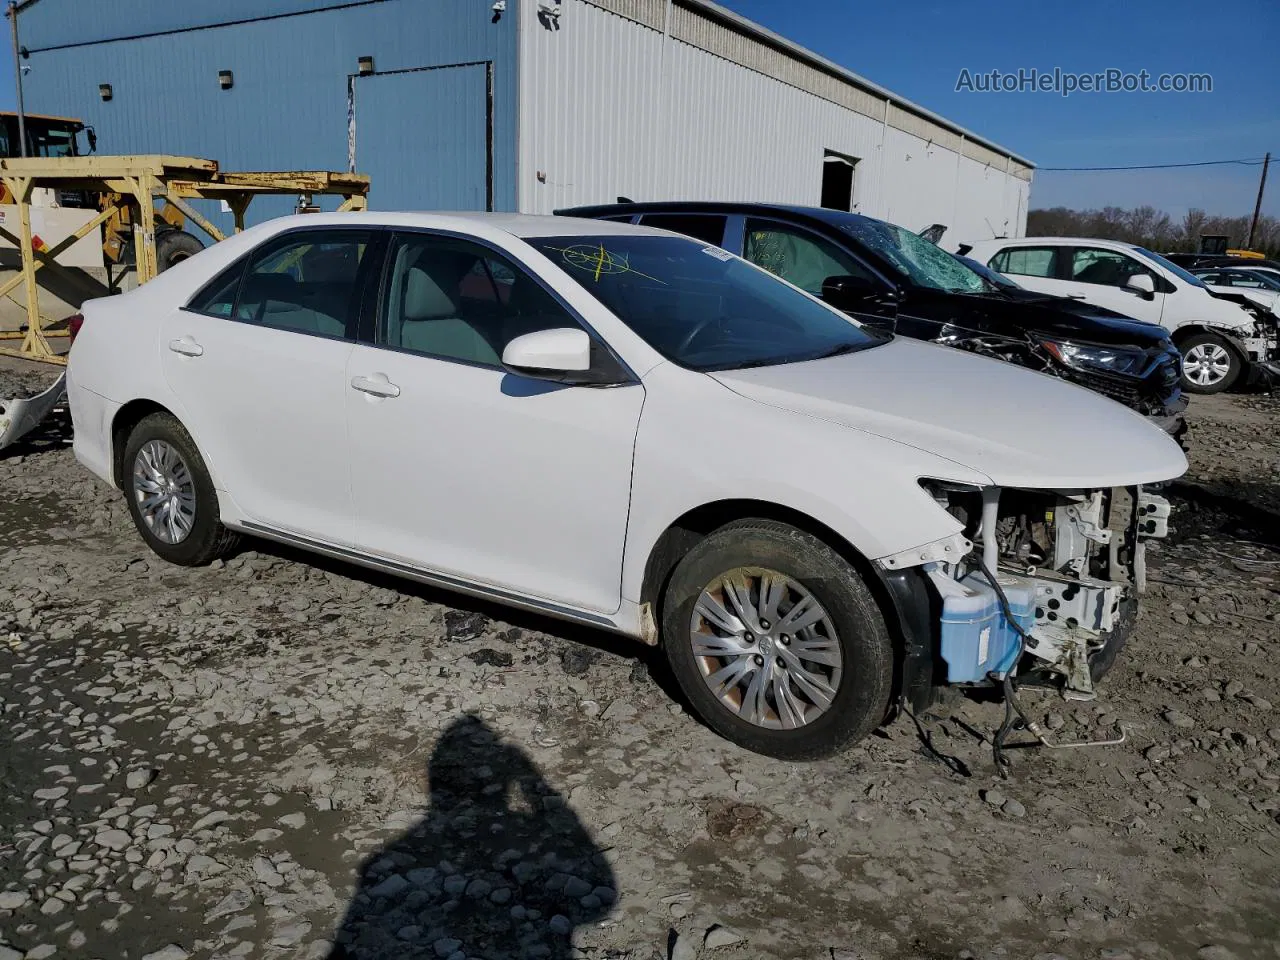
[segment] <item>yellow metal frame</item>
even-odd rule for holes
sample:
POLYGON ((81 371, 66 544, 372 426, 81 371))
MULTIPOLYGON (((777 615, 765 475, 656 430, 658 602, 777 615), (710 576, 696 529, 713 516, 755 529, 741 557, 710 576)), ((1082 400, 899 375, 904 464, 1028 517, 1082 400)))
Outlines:
POLYGON ((50 336, 66 336, 65 332, 49 331, 39 311, 36 272, 52 263, 76 242, 122 212, 122 205, 132 206, 137 280, 140 285, 152 279, 159 273, 156 252, 156 199, 161 199, 184 214, 216 242, 226 239, 224 233, 194 210, 188 201, 195 198, 224 200, 233 211, 236 233, 244 229, 246 209, 256 195, 322 194, 343 196, 340 212, 366 210, 370 178, 360 174, 333 171, 221 172, 215 160, 159 155, 0 159, 0 181, 9 191, 20 211, 20 233, 17 237, 0 227, 0 235, 16 244, 21 254, 21 273, 0 285, 0 297, 22 284, 25 288, 27 331, 14 333, 0 332, 0 340, 22 340, 18 348, 0 347, 0 354, 59 364, 67 362, 47 343, 50 336), (121 200, 106 206, 97 217, 47 251, 34 250, 30 214, 32 191, 39 187, 117 195, 121 200))

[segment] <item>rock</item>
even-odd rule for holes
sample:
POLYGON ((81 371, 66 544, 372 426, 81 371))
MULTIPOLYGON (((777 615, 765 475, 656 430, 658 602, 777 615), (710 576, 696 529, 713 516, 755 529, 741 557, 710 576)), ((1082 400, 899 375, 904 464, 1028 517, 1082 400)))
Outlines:
POLYGON ((297 812, 280 817, 277 822, 283 826, 295 829, 301 828, 307 822, 305 813, 297 812))
POLYGON ((495 904, 504 904, 509 902, 512 897, 512 892, 510 888, 506 887, 499 887, 491 892, 488 899, 495 904))
POLYGON ((289 947, 295 945, 310 932, 312 924, 306 920, 286 924, 276 929, 270 941, 273 946, 282 947, 289 947))
POLYGON ((1023 818, 1026 814, 1026 807, 1016 799, 1010 798, 1003 803, 1001 809, 1006 815, 1017 818, 1023 818))
POLYGON ((671 945, 669 956, 669 960, 696 960, 696 948, 693 940, 685 936, 679 936, 673 929, 668 936, 668 940, 671 945))
POLYGON ((132 843, 132 837, 126 831, 119 829, 110 829, 98 833, 95 837, 95 841, 98 845, 117 852, 122 851, 132 843))
POLYGON ((214 810, 197 820, 192 826, 190 830, 191 833, 196 833, 202 830, 210 828, 226 821, 232 819, 232 814, 224 810, 214 810))
POLYGON ((57 949, 54 945, 48 944, 42 944, 31 949, 23 956, 23 960, 45 960, 56 955, 57 949))
POLYGON ((252 894, 248 889, 239 888, 228 894, 205 915, 205 923, 216 919, 243 911, 252 903, 252 894))
POLYGON ((35 791, 33 795, 35 799, 45 801, 55 801, 65 796, 68 792, 68 787, 54 787, 35 791))
POLYGON ((548 928, 554 933, 558 935, 568 935, 572 929, 572 925, 568 917, 561 914, 556 914, 549 919, 548 924, 548 928))
POLYGON ((0 892, 0 910, 14 911, 23 907, 29 902, 30 898, 27 893, 20 891, 7 891, 5 892, 0 892))
POLYGON ((371 897, 394 897, 409 887, 409 881, 403 876, 399 874, 392 874, 368 891, 371 897))
POLYGON ((592 893, 592 884, 576 876, 571 876, 566 881, 563 889, 566 896, 577 899, 592 893))
POLYGON ((141 769, 130 771, 126 777, 126 785, 129 790, 139 790, 149 785, 158 776, 158 771, 153 769, 141 769))
POLYGON ((5 945, 0 945, 0 960, 24 960, 24 955, 23 953, 5 945))
POLYGON ((731 945, 740 942, 744 939, 740 933, 728 927, 717 924, 710 927, 706 932, 703 943, 704 949, 714 949, 731 945))
POLYGON ((1236 960, 1236 954, 1223 946, 1214 944, 1202 946, 1196 953, 1198 960, 1236 960))
POLYGON ((267 886, 274 888, 282 886, 285 882, 271 862, 262 856, 255 858, 252 864, 252 869, 256 879, 267 886))
POLYGON ((171 944, 159 950, 145 955, 140 960, 188 960, 190 954, 183 948, 175 944, 171 944))
MULTIPOLYGON (((482 899, 487 897, 492 891, 492 884, 485 880, 477 878, 470 881, 465 890, 465 895, 475 899, 482 899)), ((407 880, 403 883, 407 887, 407 880)))
POLYGON ((1061 715, 1057 713, 1049 713, 1046 717, 1045 722, 1045 726, 1052 731, 1062 728, 1065 724, 1065 718, 1061 715))
POLYGON ((1175 710, 1167 710, 1162 715, 1162 719, 1173 726, 1182 729, 1188 729, 1193 728, 1196 724, 1193 718, 1185 714, 1175 710))
POLYGON ((456 939, 444 937, 434 941, 433 947, 438 957, 444 958, 449 956, 457 950, 461 945, 461 941, 456 939))
POLYGON ((1143 755, 1148 761, 1155 762, 1159 762, 1167 759, 1170 755, 1170 749, 1167 745, 1157 744, 1149 747, 1145 750, 1143 755))
POLYGON ((1000 808, 1004 805, 1006 798, 1003 793, 995 789, 986 789, 982 795, 982 799, 988 804, 994 807, 1000 808))
POLYGON ((1229 698, 1237 696, 1244 688, 1244 684, 1238 680, 1233 680, 1226 683, 1223 689, 1224 695, 1229 698))

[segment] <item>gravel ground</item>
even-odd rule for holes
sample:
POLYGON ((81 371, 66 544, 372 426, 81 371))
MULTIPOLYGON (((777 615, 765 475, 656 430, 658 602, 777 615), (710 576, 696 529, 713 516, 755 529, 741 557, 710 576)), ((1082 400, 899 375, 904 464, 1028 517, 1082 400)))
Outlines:
MULTIPOLYGON (((1103 738, 1122 722, 1128 742, 1094 750, 1013 750, 1014 778, 995 778, 988 741, 1003 712, 996 703, 958 699, 916 725, 903 717, 838 759, 798 766, 751 755, 721 741, 683 712, 649 652, 616 638, 505 610, 256 542, 210 569, 176 569, 151 556, 133 530, 119 495, 80 470, 56 427, 0 455, 0 958, 408 958, 527 957, 901 960, 1063 958, 1280 958, 1280 689, 1280 400, 1236 395, 1193 400, 1192 472, 1174 487, 1176 533, 1151 554, 1152 586, 1136 636, 1095 703, 1073 704, 1027 690, 1028 701, 1060 739, 1103 738)), ((0 396, 35 391, 49 371, 0 365, 0 396)))

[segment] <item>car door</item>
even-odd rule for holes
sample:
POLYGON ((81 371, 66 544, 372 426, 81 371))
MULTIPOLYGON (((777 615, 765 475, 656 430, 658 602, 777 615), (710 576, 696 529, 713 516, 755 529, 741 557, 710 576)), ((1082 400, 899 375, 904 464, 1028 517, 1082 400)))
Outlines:
POLYGON ((354 533, 345 431, 346 367, 354 342, 363 288, 371 274, 371 233, 368 229, 327 228, 299 230, 274 238, 220 276, 163 323, 160 349, 164 374, 179 403, 181 419, 213 467, 220 484, 251 523, 338 544, 352 544, 354 533))
MULTIPOLYGON (((801 226, 768 218, 748 217, 743 226, 742 257, 821 299, 825 279, 837 276, 854 276, 874 289, 888 290, 888 284, 850 252, 824 237, 801 226)), ((888 297, 867 296, 849 313, 870 325, 883 328, 893 328, 898 313, 895 301, 888 297)), ((929 336, 931 332, 900 328, 908 336, 929 336)))
POLYGON ((1063 248, 1065 273, 1072 287, 1072 293, 1081 295, 1087 302, 1108 308, 1137 319, 1157 324, 1161 321, 1169 284, 1153 270, 1132 256, 1116 250, 1098 247, 1074 246, 1063 248), (1136 275, 1144 275, 1150 278, 1156 292, 1146 294, 1126 287, 1127 280, 1136 275))
POLYGON ((355 346, 347 365, 346 417, 350 443, 358 545, 365 552, 472 584, 607 614, 619 607, 621 566, 630 494, 632 454, 644 393, 639 381, 608 388, 555 384, 506 372, 499 361, 506 343, 525 332, 583 325, 547 286, 507 255, 468 239, 430 232, 405 232, 392 239, 373 341, 355 346))
POLYGON ((1075 286, 1066 280, 1060 267, 1062 248, 1049 245, 1037 246, 1014 246, 1002 248, 988 260, 988 267, 1007 276, 1026 289, 1057 296, 1081 296, 1075 286))

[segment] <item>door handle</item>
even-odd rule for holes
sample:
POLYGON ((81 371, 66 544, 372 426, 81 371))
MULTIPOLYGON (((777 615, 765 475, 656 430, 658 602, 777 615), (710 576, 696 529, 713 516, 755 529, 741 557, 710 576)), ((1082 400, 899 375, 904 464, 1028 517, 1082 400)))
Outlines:
POLYGON ((400 396, 400 388, 381 374, 376 374, 372 377, 356 376, 350 382, 351 387, 356 390, 379 398, 394 398, 400 396))
POLYGON ((198 357, 203 355, 203 348, 189 336, 185 336, 170 341, 168 345, 170 351, 186 356, 193 357, 198 357))

